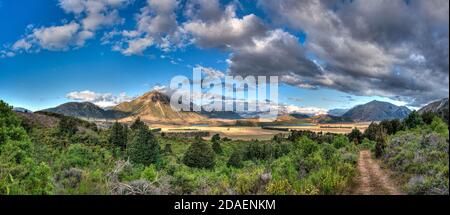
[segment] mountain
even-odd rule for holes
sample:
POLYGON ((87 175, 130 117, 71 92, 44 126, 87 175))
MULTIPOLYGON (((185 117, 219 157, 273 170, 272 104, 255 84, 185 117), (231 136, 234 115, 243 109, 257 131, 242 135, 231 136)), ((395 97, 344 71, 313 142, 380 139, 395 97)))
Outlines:
POLYGON ((128 113, 132 115, 121 120, 121 121, 128 122, 132 121, 138 117, 140 117, 143 121, 155 123, 195 123, 203 121, 208 118, 196 112, 190 112, 182 111, 178 112, 173 110, 170 105, 170 98, 166 95, 157 91, 151 91, 129 102, 125 102, 120 104, 113 108, 113 110, 128 113))
POLYGON ((349 123, 354 122, 353 120, 347 117, 339 116, 334 116, 327 114, 320 114, 322 115, 318 115, 312 116, 308 119, 310 123, 349 123))
POLYGON ((202 115, 207 117, 211 119, 231 119, 233 120, 238 119, 242 119, 243 117, 237 113, 232 111, 212 111, 210 112, 204 111, 201 112, 202 115))
POLYGON ((25 108, 19 107, 14 107, 13 110, 14 112, 25 113, 31 113, 33 112, 25 108))
POLYGON ((373 101, 366 104, 356 106, 345 113, 342 117, 351 119, 356 122, 369 121, 378 121, 394 119, 402 119, 409 115, 412 112, 407 107, 401 106, 402 107, 386 102, 377 101, 373 101))
POLYGON ((421 108, 418 112, 421 114, 425 113, 426 112, 431 112, 439 114, 444 113, 442 112, 447 111, 448 113, 449 103, 449 98, 445 98, 431 103, 421 108))
POLYGON ((425 106, 418 111, 421 115, 422 114, 426 112, 431 112, 435 113, 441 117, 448 123, 449 119, 449 98, 445 98, 438 101, 433 102, 425 106))
POLYGON ((328 111, 328 115, 333 116, 339 117, 344 115, 349 109, 332 109, 328 111))
POLYGON ((127 113, 115 110, 105 110, 99 107, 92 103, 88 102, 76 103, 78 102, 69 102, 53 108, 42 110, 42 112, 48 112, 60 114, 67 116, 82 118, 105 119, 117 119, 125 117, 129 115, 127 113))

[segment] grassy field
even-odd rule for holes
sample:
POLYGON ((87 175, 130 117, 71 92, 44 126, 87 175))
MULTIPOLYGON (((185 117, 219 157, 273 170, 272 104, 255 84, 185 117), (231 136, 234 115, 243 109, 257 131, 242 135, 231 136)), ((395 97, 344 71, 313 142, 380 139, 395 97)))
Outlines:
MULTIPOLYGON (((237 126, 190 126, 168 125, 160 125, 154 124, 150 127, 157 128, 161 128, 163 133, 164 132, 168 133, 173 132, 194 132, 205 131, 210 133, 210 137, 215 134, 219 134, 223 137, 227 137, 234 140, 253 140, 251 139, 267 140, 271 139, 274 135, 282 133, 287 135, 290 131, 284 131, 264 129, 261 127, 237 126)), ((345 124, 315 124, 304 126, 266 126, 272 128, 282 129, 299 130, 308 130, 310 131, 327 133, 327 132, 339 134, 345 134, 350 133, 352 129, 356 127, 362 131, 363 133, 370 123, 350 123, 345 124)))

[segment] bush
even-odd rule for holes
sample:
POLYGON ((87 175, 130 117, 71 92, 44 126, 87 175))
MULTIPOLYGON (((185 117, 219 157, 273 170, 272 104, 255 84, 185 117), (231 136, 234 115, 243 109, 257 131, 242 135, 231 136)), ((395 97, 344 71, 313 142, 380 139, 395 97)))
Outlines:
POLYGON ((354 128, 351 132, 351 133, 348 134, 348 139, 353 142, 357 142, 355 143, 359 144, 361 143, 363 134, 361 132, 358 128, 354 128))
POLYGON ((236 190, 238 194, 243 195, 257 194, 258 191, 260 187, 260 177, 263 172, 263 169, 259 168, 254 168, 256 169, 249 169, 245 170, 242 172, 235 175, 235 184, 236 190))
POLYGON ((383 127, 379 127, 379 130, 376 136, 375 155, 376 158, 380 158, 383 154, 386 146, 387 138, 386 132, 383 127))
POLYGON ((350 144, 348 138, 346 136, 342 135, 339 135, 335 137, 332 143, 333 146, 337 149, 338 149, 348 146, 350 144))
POLYGON ((78 131, 77 125, 77 121, 74 119, 70 117, 62 117, 58 125, 58 130, 60 135, 65 136, 71 137, 72 136, 78 131))
POLYGON ((233 166, 231 167, 241 168, 243 166, 242 161, 242 153, 240 151, 236 150, 231 154, 231 155, 227 163, 227 166, 233 166))
POLYGON ((288 195, 293 193, 293 189, 291 185, 287 179, 281 179, 283 180, 278 180, 270 182, 266 187, 266 193, 269 195, 288 195))
POLYGON ((127 148, 127 153, 130 159, 133 163, 142 164, 146 166, 158 162, 160 158, 160 148, 158 143, 151 132, 147 129, 141 126, 135 133, 131 142, 127 148))
POLYGON ((183 158, 183 160, 184 164, 190 167, 201 168, 205 168, 209 169, 214 167, 215 163, 214 161, 215 155, 215 154, 211 147, 206 143, 202 141, 198 140, 195 141, 188 149, 185 154, 183 158))
POLYGON ((164 153, 169 154, 171 154, 173 152, 172 149, 172 144, 165 144, 164 151, 164 153))
POLYGON ((372 122, 364 132, 364 138, 366 138, 372 141, 375 141, 377 133, 379 130, 380 125, 379 127, 379 125, 373 122, 372 122))
POLYGON ((150 165, 143 170, 141 174, 141 178, 145 179, 150 182, 155 182, 153 181, 157 180, 158 173, 154 165, 150 165))
POLYGON ((222 152, 222 148, 219 141, 213 141, 212 148, 216 154, 221 154, 222 152))

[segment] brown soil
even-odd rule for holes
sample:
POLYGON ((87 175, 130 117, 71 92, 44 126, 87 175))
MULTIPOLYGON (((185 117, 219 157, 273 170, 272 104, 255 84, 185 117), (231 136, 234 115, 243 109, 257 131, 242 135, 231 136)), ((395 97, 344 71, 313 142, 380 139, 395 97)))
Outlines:
POLYGON ((373 159, 369 150, 363 150, 359 152, 358 166, 358 170, 359 174, 357 178, 355 186, 351 192, 350 190, 350 194, 359 195, 401 195, 403 194, 391 180, 388 173, 382 169, 377 161, 373 159))

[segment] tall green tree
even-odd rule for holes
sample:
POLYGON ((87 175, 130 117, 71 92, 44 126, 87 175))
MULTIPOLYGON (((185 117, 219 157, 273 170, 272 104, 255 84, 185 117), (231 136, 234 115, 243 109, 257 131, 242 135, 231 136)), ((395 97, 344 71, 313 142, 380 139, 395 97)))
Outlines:
POLYGON ((131 161, 134 163, 142 164, 147 166, 151 164, 159 161, 160 157, 160 147, 157 141, 152 133, 147 129, 141 126, 133 135, 132 141, 127 147, 127 153, 131 161))
POLYGON ((115 122, 111 128, 110 130, 109 141, 110 144, 116 147, 120 147, 123 151, 125 149, 128 141, 128 127, 127 125, 116 122, 115 122))
POLYGON ((404 127, 409 129, 413 129, 419 126, 424 124, 423 120, 419 113, 416 111, 412 111, 403 121, 403 125, 404 127))
POLYGON ((145 129, 149 130, 148 129, 148 126, 142 121, 141 120, 139 116, 132 124, 130 127, 131 130, 135 131, 142 128, 145 129))
POLYGON ((377 132, 378 132, 380 126, 377 123, 373 122, 372 122, 364 132, 364 137, 370 140, 375 141, 377 132))

